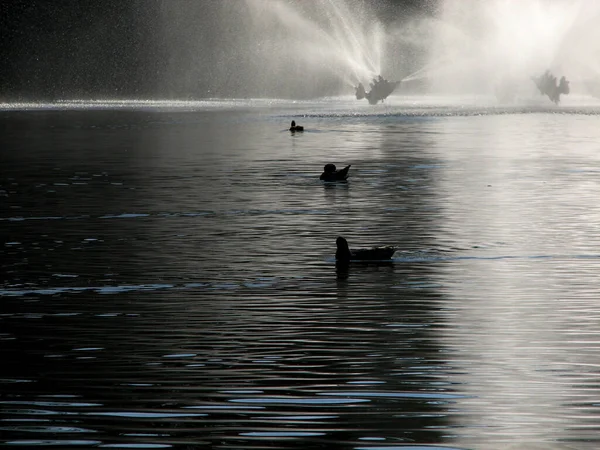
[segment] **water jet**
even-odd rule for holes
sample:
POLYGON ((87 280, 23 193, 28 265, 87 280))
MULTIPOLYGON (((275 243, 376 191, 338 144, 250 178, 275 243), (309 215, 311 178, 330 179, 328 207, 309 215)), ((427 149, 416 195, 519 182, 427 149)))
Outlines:
POLYGON ((280 0, 246 0, 252 26, 248 35, 253 44, 252 57, 265 73, 272 77, 272 83, 286 85, 291 97, 295 94, 297 86, 309 83, 319 86, 326 80, 332 91, 342 88, 346 91, 361 82, 367 82, 381 73, 385 32, 375 13, 376 5, 359 0, 336 1, 332 0, 318 0, 310 2, 288 2, 280 0))
MULTIPOLYGON (((428 62, 421 68, 403 79, 404 84, 416 80, 426 79, 431 92, 486 94, 495 93, 500 97, 533 96, 536 92, 536 84, 532 80, 547 71, 564 75, 581 89, 587 80, 600 78, 600 56, 600 3, 593 0, 563 1, 535 0, 514 1, 494 0, 483 2, 471 0, 445 0, 439 4, 439 10, 435 17, 423 19, 420 29, 424 36, 429 35, 432 39, 422 41, 428 46, 421 49, 428 54, 428 62)), ((547 95, 553 101, 557 100, 555 96, 547 95)))
MULTIPOLYGON (((330 80, 329 91, 336 94, 354 91, 357 99, 367 98, 373 105, 383 100, 402 83, 402 91, 410 92, 414 85, 426 86, 427 93, 494 95, 501 101, 535 97, 536 85, 531 79, 548 70, 567 77, 576 86, 582 87, 600 76, 600 26, 600 4, 592 0, 565 1, 535 0, 512 1, 441 0, 435 8, 410 17, 400 7, 394 10, 395 16, 378 17, 382 3, 371 4, 360 0, 300 2, 285 2, 281 0, 246 0, 252 21, 251 38, 256 47, 253 58, 275 78, 273 85, 285 84, 292 97, 298 84, 322 85, 322 80, 330 80), (382 73, 401 81, 378 84, 382 73)), ((557 102, 556 95, 547 95, 550 100, 557 102)))

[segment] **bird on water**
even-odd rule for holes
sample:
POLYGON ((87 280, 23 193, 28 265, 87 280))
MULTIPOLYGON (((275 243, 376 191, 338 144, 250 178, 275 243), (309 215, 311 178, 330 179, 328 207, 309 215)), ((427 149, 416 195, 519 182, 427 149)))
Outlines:
POLYGON ((331 163, 324 165, 324 171, 320 176, 320 180, 331 182, 334 181, 343 181, 347 179, 349 170, 352 165, 349 165, 342 169, 337 170, 335 165, 331 163))
POLYGON ((289 130, 292 132, 300 132, 304 131, 304 127, 300 125, 296 125, 296 123, 293 119, 291 122, 291 126, 289 130))
POLYGON ((336 239, 337 250, 336 251, 336 261, 340 262, 361 261, 390 261, 397 248, 390 246, 350 250, 347 240, 341 236, 336 239))

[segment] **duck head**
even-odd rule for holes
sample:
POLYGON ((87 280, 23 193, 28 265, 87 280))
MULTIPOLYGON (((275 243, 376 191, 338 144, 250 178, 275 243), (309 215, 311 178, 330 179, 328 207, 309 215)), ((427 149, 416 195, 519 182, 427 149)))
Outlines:
POLYGON ((327 173, 332 173, 336 171, 336 167, 335 164, 329 163, 324 166, 324 172, 327 173))
POLYGON ((351 252, 347 243, 346 239, 340 236, 336 240, 336 244, 337 248, 336 253, 336 261, 350 261, 351 257, 351 252))

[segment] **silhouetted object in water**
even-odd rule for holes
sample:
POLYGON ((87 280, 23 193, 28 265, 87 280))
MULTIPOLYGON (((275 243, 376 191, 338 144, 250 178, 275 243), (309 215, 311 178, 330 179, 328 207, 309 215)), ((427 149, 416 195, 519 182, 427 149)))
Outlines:
POLYGON ((542 95, 547 95, 550 100, 556 104, 560 103, 560 95, 563 94, 567 95, 570 91, 569 83, 564 76, 562 76, 558 85, 557 84, 557 78, 547 69, 543 74, 537 77, 532 76, 531 78, 534 82, 542 95))
POLYGON ((329 163, 324 166, 324 172, 320 176, 320 180, 327 181, 325 182, 343 181, 347 179, 349 170, 352 165, 349 165, 342 169, 337 170, 334 164, 329 163))
POLYGON ((358 249, 350 250, 346 239, 340 236, 336 241, 337 250, 336 251, 336 261, 340 263, 348 263, 352 261, 391 261, 391 258, 396 251, 395 247, 388 246, 384 247, 377 247, 366 249, 358 249))
POLYGON ((288 129, 292 132, 300 132, 304 131, 304 127, 296 124, 294 120, 292 120, 290 129, 288 129))
POLYGON ((565 79, 567 78, 563 75, 560 80, 558 87, 559 92, 562 94, 568 95, 570 92, 570 88, 569 83, 571 83, 565 79))
POLYGON ((366 98, 372 106, 380 101, 384 101, 396 88, 400 83, 400 81, 394 81, 390 82, 379 75, 378 77, 373 79, 370 85, 371 91, 366 92, 363 84, 359 83, 355 90, 356 98, 359 100, 366 98))

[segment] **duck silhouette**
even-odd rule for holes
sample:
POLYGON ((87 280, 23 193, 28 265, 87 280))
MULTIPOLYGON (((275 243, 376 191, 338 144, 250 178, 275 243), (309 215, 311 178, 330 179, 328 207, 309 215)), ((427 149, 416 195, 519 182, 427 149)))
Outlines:
POLYGON ((335 165, 331 163, 324 165, 324 172, 320 176, 320 180, 331 182, 334 181, 343 181, 347 179, 349 170, 352 165, 349 165, 342 169, 337 170, 335 165))
POLYGON ((296 132, 296 131, 300 132, 304 131, 304 127, 299 125, 296 125, 296 123, 293 119, 291 122, 291 126, 289 130, 292 132, 296 132))
POLYGON ((340 236, 336 241, 337 250, 336 253, 336 261, 342 263, 348 263, 351 261, 390 261, 397 248, 390 246, 350 250, 346 239, 340 236))

